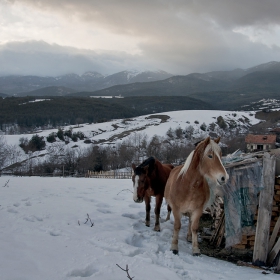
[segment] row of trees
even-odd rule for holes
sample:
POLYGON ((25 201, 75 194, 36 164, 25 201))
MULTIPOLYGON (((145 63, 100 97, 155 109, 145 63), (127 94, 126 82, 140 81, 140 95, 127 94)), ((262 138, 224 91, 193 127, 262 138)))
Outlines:
MULTIPOLYGON (((185 129, 178 127, 174 129, 169 128, 163 137, 156 135, 149 137, 144 133, 133 133, 120 143, 109 145, 95 145, 91 144, 86 148, 81 148, 77 145, 72 146, 66 145, 68 141, 77 141, 76 137, 85 142, 83 133, 79 132, 73 133, 72 129, 64 131, 60 129, 56 132, 44 137, 34 134, 30 140, 24 137, 20 139, 20 146, 25 152, 25 158, 21 164, 17 163, 19 158, 18 149, 5 143, 3 135, 0 139, 2 142, 0 152, 1 158, 0 169, 5 166, 12 165, 14 171, 31 174, 47 174, 62 173, 62 169, 67 174, 75 174, 83 175, 89 171, 114 170, 124 168, 130 168, 132 163, 139 164, 146 158, 153 155, 161 161, 168 163, 179 164, 183 163, 189 154, 194 148, 194 144, 200 139, 194 137, 197 132, 195 128, 189 124, 185 129), (45 149, 44 157, 38 152, 45 149), (46 146, 46 141, 52 144, 46 146)), ((226 132, 216 125, 215 132, 210 133, 212 137, 222 136, 222 142, 225 144, 223 148, 223 154, 231 153, 238 149, 244 150, 245 146, 243 134, 239 134, 237 130, 229 130, 226 132)), ((209 134, 209 131, 205 131, 205 135, 202 138, 209 134)))
MULTIPOLYGON (((64 143, 58 142, 46 149, 47 155, 43 161, 38 157, 34 157, 30 152, 24 168, 21 167, 17 168, 18 172, 41 175, 51 175, 56 173, 70 175, 84 176, 88 170, 95 171, 100 171, 115 170, 125 168, 129 171, 132 163, 139 164, 147 157, 152 155, 163 162, 176 164, 182 164, 190 153, 194 148, 194 143, 187 141, 170 141, 156 135, 149 139, 143 134, 134 134, 125 141, 115 146, 110 146, 92 145, 87 148, 65 148, 64 143)), ((230 143, 242 145, 243 140, 240 136, 238 141, 231 140, 230 143)), ((229 149, 226 145, 225 151, 229 149)))
POLYGON ((121 143, 111 146, 92 145, 87 148, 65 148, 64 144, 60 142, 55 143, 47 148, 48 155, 44 161, 41 161, 37 158, 30 158, 26 171, 29 172, 32 168, 32 172, 38 174, 52 174, 56 172, 63 172, 66 174, 84 175, 89 170, 93 171, 114 170, 124 168, 130 168, 133 162, 138 164, 151 154, 163 162, 171 162, 177 164, 182 162, 193 148, 187 141, 168 141, 156 135, 149 139, 146 134, 136 133, 133 134, 126 140, 121 143))

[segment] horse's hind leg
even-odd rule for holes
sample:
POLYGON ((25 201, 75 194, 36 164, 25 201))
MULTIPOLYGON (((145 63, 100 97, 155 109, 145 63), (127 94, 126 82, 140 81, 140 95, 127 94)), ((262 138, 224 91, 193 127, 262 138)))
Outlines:
POLYGON ((155 225, 154 230, 156 231, 160 231, 160 209, 162 204, 163 198, 163 196, 159 195, 156 196, 155 211, 155 216, 156 220, 155 221, 155 225))
POLYGON ((170 208, 169 204, 167 204, 167 208, 168 212, 167 214, 166 221, 170 220, 171 210, 172 212, 171 206, 170 208))
POLYGON ((150 225, 150 208, 151 210, 150 201, 151 201, 150 197, 151 196, 145 195, 144 200, 145 198, 146 213, 146 218, 145 223, 148 228, 150 225))
POLYGON ((172 238, 171 249, 174 254, 178 254, 179 250, 178 249, 178 237, 181 226, 181 215, 179 211, 175 209, 172 209, 174 218, 174 229, 172 238))
POLYGON ((192 242, 192 235, 191 226, 192 222, 191 224, 191 219, 190 215, 188 215, 189 219, 188 223, 188 227, 187 240, 188 242, 192 242))
POLYGON ((197 233, 199 225, 199 221, 202 213, 202 210, 200 209, 195 211, 194 211, 191 216, 191 223, 192 241, 192 252, 194 256, 199 256, 200 254, 200 250, 198 246, 198 240, 197 233))

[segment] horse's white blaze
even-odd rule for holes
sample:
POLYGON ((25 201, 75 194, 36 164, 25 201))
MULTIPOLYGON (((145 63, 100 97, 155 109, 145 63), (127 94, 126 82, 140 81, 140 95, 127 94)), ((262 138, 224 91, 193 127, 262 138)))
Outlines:
POLYGON ((138 198, 137 195, 138 184, 139 180, 139 176, 137 174, 135 177, 134 189, 133 198, 135 202, 138 198))
POLYGON ((229 177, 223 164, 221 160, 220 153, 220 148, 218 144, 215 141, 211 140, 210 141, 209 145, 205 148, 204 155, 206 157, 210 150, 212 150, 215 155, 218 159, 221 166, 223 170, 223 172, 218 172, 215 174, 213 174, 217 180, 218 180, 219 184, 223 183, 223 182, 228 180, 229 177), (224 177, 224 180, 220 179, 223 177, 224 177))
POLYGON ((229 176, 223 164, 219 155, 217 155, 218 158, 222 167, 223 167, 224 173, 225 174, 226 174, 225 180, 226 182, 229 178, 229 176))

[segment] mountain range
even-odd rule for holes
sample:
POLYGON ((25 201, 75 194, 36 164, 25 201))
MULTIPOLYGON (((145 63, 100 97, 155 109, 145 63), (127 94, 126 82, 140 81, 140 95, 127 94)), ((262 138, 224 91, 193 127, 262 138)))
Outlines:
POLYGON ((69 74, 57 77, 22 76, 8 76, 0 77, 0 92, 4 98, 6 95, 25 96, 41 96, 45 95, 54 96, 63 96, 74 92, 87 91, 91 92, 116 85, 122 84, 122 85, 131 83, 142 82, 148 82, 166 79, 174 75, 161 71, 141 71, 132 70, 128 71, 123 71, 111 75, 105 76, 97 72, 87 72, 82 75, 73 74, 69 74))
POLYGON ((249 110, 250 105, 262 99, 279 99, 280 89, 280 62, 274 61, 269 62, 246 69, 240 68, 228 71, 215 71, 204 73, 193 73, 186 75, 175 75, 162 71, 124 71, 116 73, 112 75, 106 76, 96 72, 87 72, 80 76, 76 74, 71 74, 58 77, 16 76, 12 76, 0 77, 0 96, 5 97, 10 95, 17 96, 38 96, 36 97, 51 96, 86 97, 95 96, 110 96, 137 97, 168 96, 171 98, 177 96, 187 96, 209 105, 209 109, 236 110, 242 108, 245 104, 249 110))
POLYGON ((184 76, 173 76, 164 80, 147 83, 136 83, 124 85, 119 85, 93 92, 72 93, 73 96, 101 96, 105 95, 114 96, 121 95, 125 97, 130 96, 187 96, 209 103, 215 109, 220 109, 229 110, 240 109, 244 104, 248 105, 253 102, 256 102, 262 99, 279 99, 280 89, 280 62, 273 61, 268 63, 263 64, 247 69, 237 69, 230 71, 219 71, 204 73, 194 73, 184 76))

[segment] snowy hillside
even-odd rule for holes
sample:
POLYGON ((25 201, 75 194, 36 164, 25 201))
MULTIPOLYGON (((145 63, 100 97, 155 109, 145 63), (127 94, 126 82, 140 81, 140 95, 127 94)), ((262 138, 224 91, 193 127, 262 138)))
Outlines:
MULTIPOLYGON (((72 128, 74 133, 80 131, 84 133, 87 139, 89 139, 94 143, 102 142, 102 144, 111 144, 121 140, 130 133, 140 131, 147 134, 150 137, 154 135, 164 136, 169 128, 173 128, 174 129, 179 126, 183 129, 190 126, 194 127, 194 133, 193 137, 198 138, 208 134, 199 127, 204 123, 209 130, 210 124, 217 122, 217 118, 221 116, 229 126, 234 124, 234 127, 231 131, 238 128, 245 133, 249 127, 259 122, 261 120, 256 119, 254 112, 221 111, 201 110, 186 110, 184 111, 180 111, 166 112, 157 114, 145 115, 130 119, 121 119, 108 122, 91 124, 81 124, 83 125, 73 127, 69 126, 64 127, 64 131, 72 128), (128 132, 123 137, 119 137, 125 132, 128 132)), ((25 135, 5 135, 6 139, 9 144, 18 144, 21 137, 31 138, 33 134, 25 135)), ((37 133, 40 136, 46 137, 53 132, 57 132, 57 129, 53 129, 49 130, 45 130, 37 133)), ((73 144, 82 147, 88 146, 82 140, 77 142, 71 142, 70 146, 73 144)), ((218 133, 221 132, 218 126, 216 124, 214 130, 218 133)))
MULTIPOLYGON (((46 149, 32 153, 32 156, 38 157, 41 161, 50 153, 52 147, 59 147, 59 149, 78 148, 84 149, 89 147, 91 143, 101 145, 108 145, 113 146, 123 141, 131 135, 136 133, 145 134, 150 138, 155 135, 162 136, 166 136, 167 130, 172 129, 181 128, 184 132, 188 131, 191 132, 191 137, 193 141, 197 141, 211 134, 223 137, 222 141, 231 134, 234 134, 237 130, 241 133, 246 133, 250 126, 259 122, 255 117, 254 113, 246 112, 220 111, 194 111, 177 111, 151 115, 145 115, 130 119, 121 119, 108 122, 92 124, 85 124, 75 127, 63 127, 64 131, 71 129, 73 133, 83 132, 84 139, 79 139, 75 142, 70 138, 65 137, 65 141, 61 141, 56 137, 54 143, 50 143, 45 139, 52 133, 57 133, 58 129, 46 130, 37 133, 38 136, 43 138, 46 143, 46 149)), ((35 133, 34 134, 14 135, 5 135, 4 137, 9 145, 13 146, 13 152, 14 156, 13 161, 7 162, 5 166, 24 160, 28 159, 31 155, 26 153, 19 147, 20 139, 25 138, 29 141, 35 133)), ((181 141, 191 141, 185 138, 181 141)))
MULTIPOLYGON (((234 280, 265 279, 269 280, 280 279, 278 275, 269 270, 267 275, 262 274, 263 270, 243 267, 203 255, 196 257, 192 256, 191 244, 186 241, 187 226, 188 222, 187 218, 182 218, 182 229, 179 236, 180 255, 173 255, 170 248, 173 226, 173 214, 170 221, 164 221, 167 212, 165 202, 161 210, 161 232, 156 232, 145 226, 145 205, 134 203, 132 196, 132 181, 119 179, 59 178, 25 177, 13 177, 1 176, 0 181, 0 275, 1 280, 62 280, 73 279, 106 280, 122 280, 127 279, 126 272, 122 271, 116 264, 125 269, 128 264, 129 274, 135 280, 149 279, 172 280, 186 279, 195 280, 234 280), (88 215, 91 221, 87 221, 88 215)), ((150 221, 154 221, 153 210, 150 221)))

